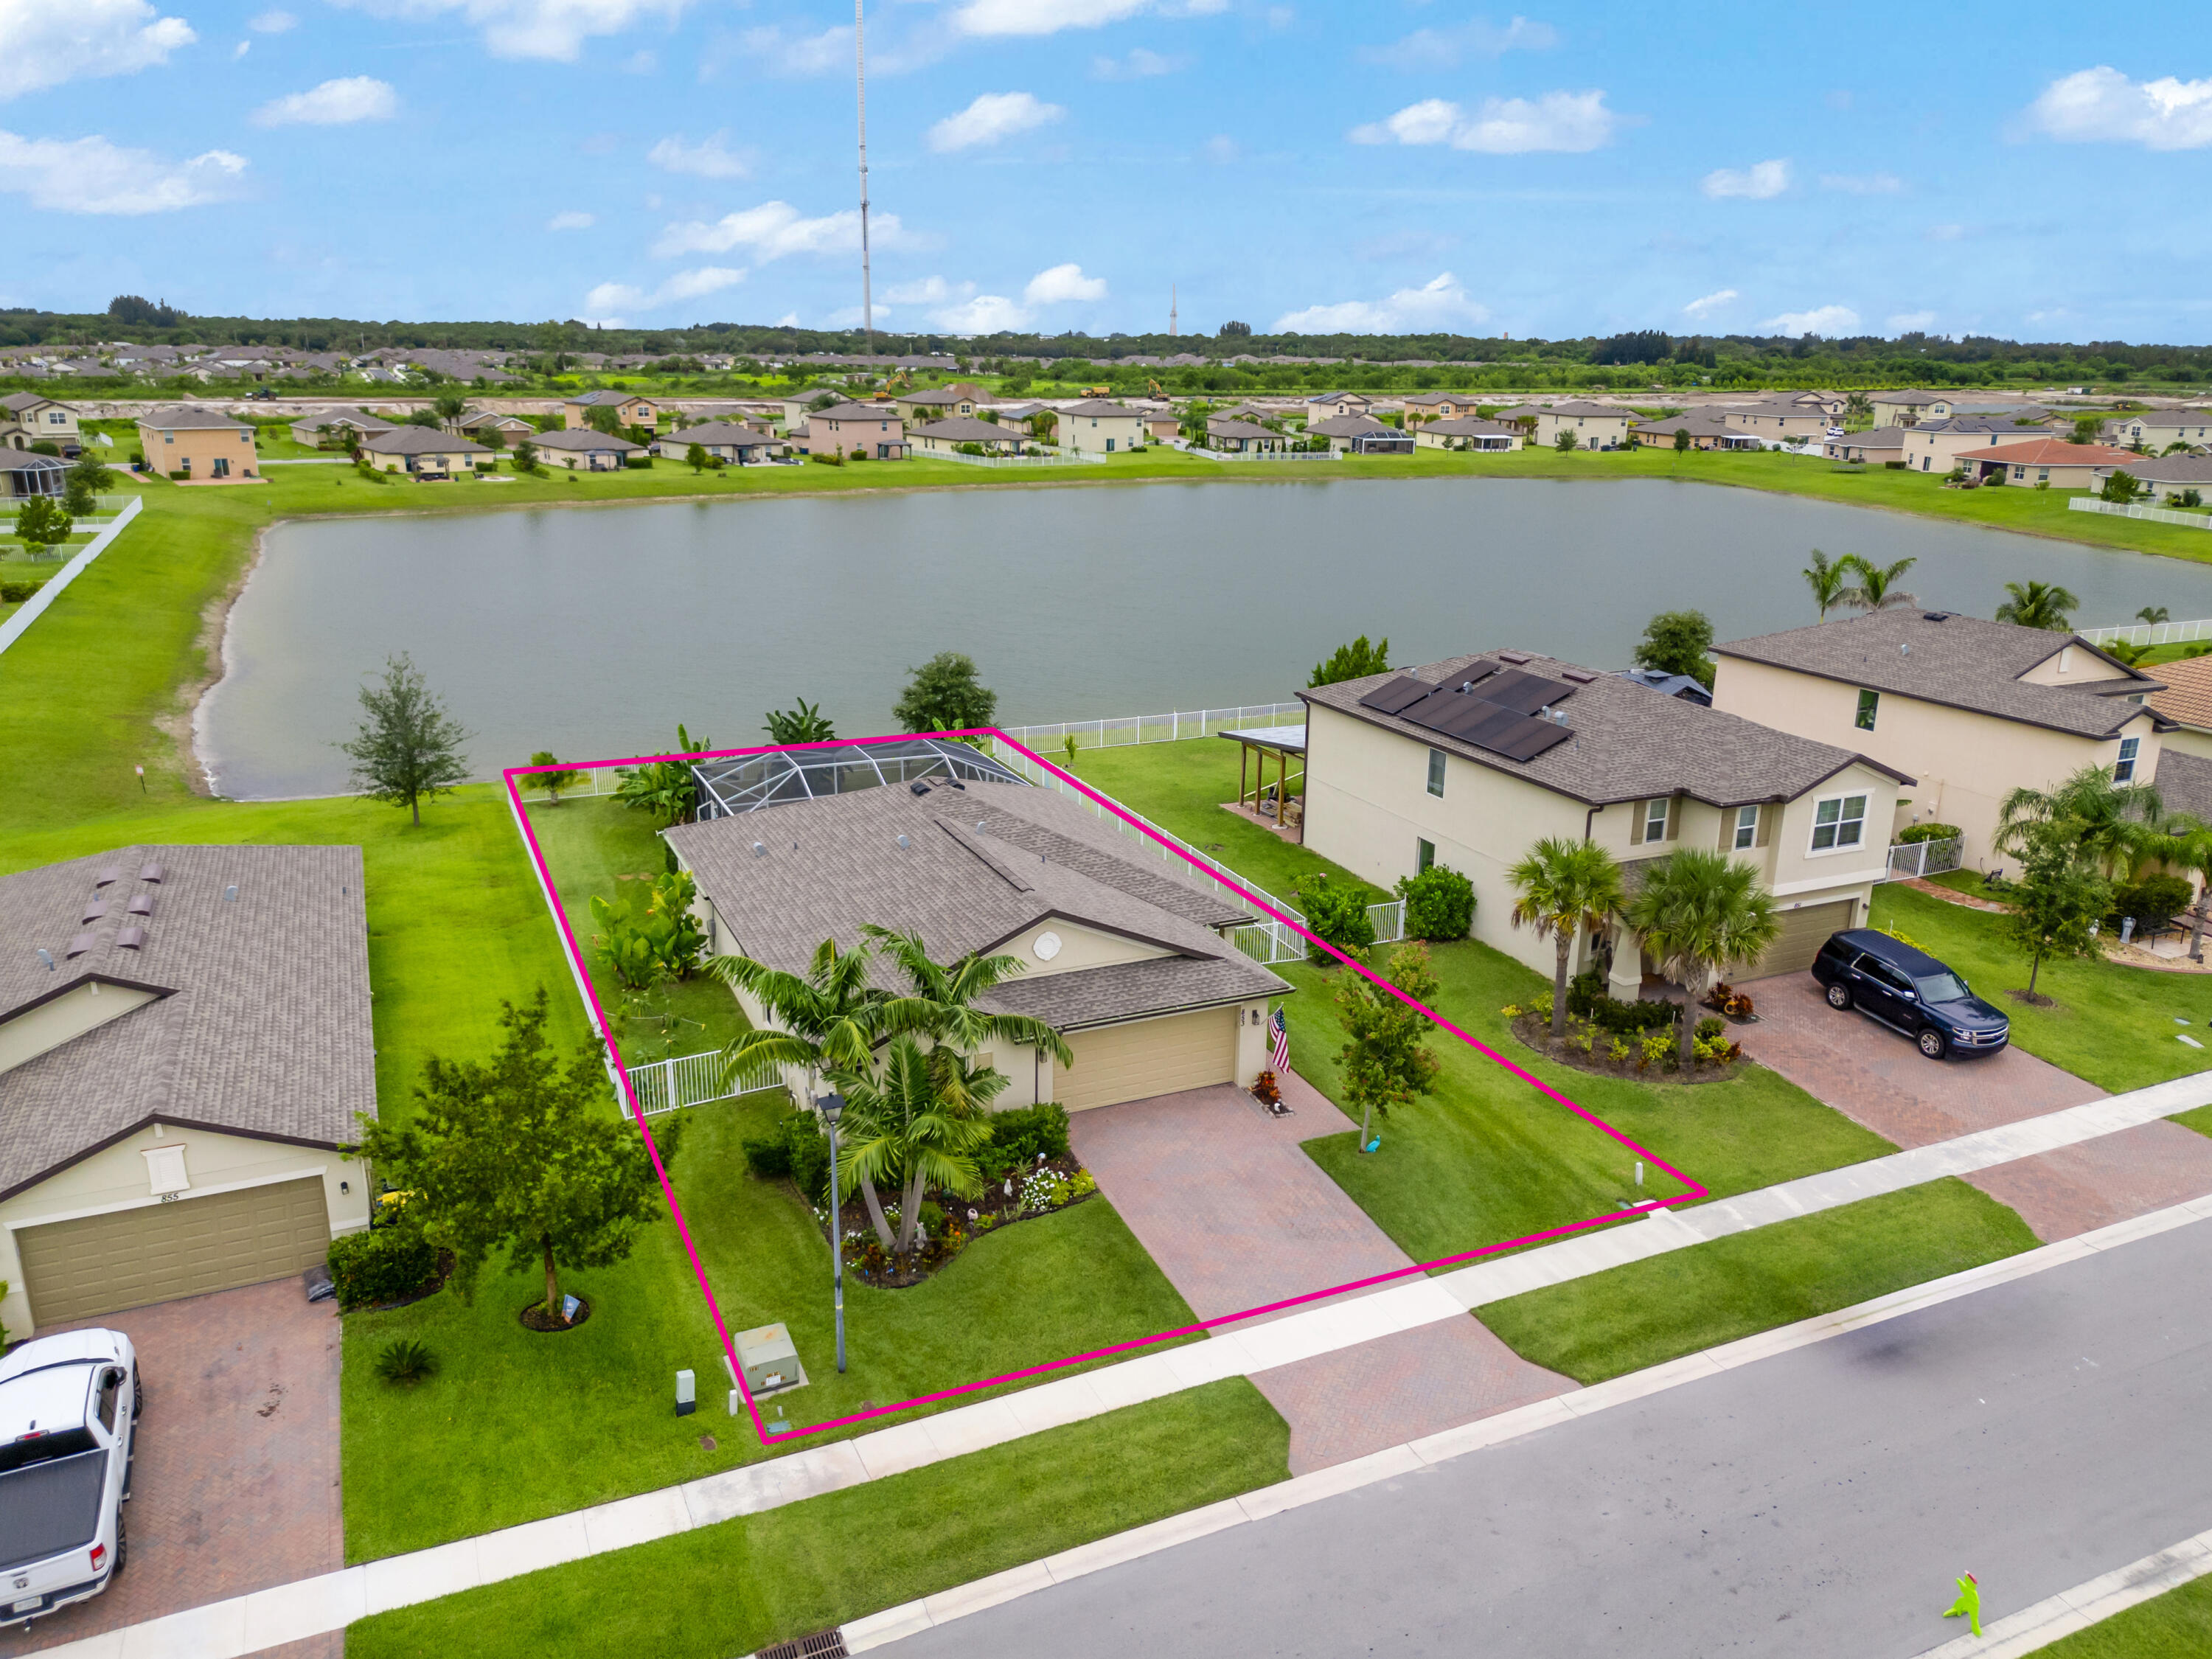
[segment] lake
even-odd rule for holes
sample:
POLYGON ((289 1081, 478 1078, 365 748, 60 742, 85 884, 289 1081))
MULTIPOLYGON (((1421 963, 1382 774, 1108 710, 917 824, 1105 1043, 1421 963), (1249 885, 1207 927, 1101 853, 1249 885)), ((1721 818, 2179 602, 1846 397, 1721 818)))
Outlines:
POLYGON ((1919 561, 1903 584, 1926 605, 1988 617, 2010 580, 2053 580, 2081 596, 2081 625, 2123 623, 2143 605, 2166 605, 2176 618, 2212 617, 2212 567, 1744 489, 1661 482, 1474 479, 1233 482, 886 494, 316 521, 279 527, 228 620, 225 675, 199 709, 199 751, 223 793, 247 798, 331 793, 345 787, 347 763, 333 747, 358 725, 357 686, 392 653, 407 652, 471 733, 471 765, 487 776, 542 748, 577 761, 665 749, 679 720, 724 748, 763 743, 763 713, 805 696, 849 736, 882 732, 910 668, 945 648, 973 655, 1007 726, 1290 699, 1319 659, 1353 635, 1389 635, 1396 664, 1516 645, 1602 668, 1622 666, 1654 611, 1701 608, 1723 640, 1813 622, 1801 571, 1810 549, 1919 561))

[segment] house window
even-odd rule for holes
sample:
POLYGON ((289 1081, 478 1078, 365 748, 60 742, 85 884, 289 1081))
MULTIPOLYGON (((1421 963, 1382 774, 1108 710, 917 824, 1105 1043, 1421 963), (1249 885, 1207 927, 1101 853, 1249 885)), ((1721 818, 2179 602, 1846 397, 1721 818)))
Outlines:
POLYGON ((1754 847, 1760 809, 1757 805, 1739 806, 1735 812, 1732 846, 1735 850, 1748 849, 1754 847))
POLYGON ((1812 852, 1834 851, 1859 845, 1863 839, 1867 799, 1864 793, 1826 799, 1817 803, 1811 845, 1812 852))
POLYGON ((1665 840, 1670 802, 1668 799, 1662 798, 1648 801, 1645 805, 1644 838, 1644 842, 1657 842, 1665 840))
POLYGON ((2134 775, 2139 753, 2140 741, 2138 738, 2130 737, 2121 740, 2114 771, 2114 782, 2122 783, 2131 781, 2134 775))
POLYGON ((1418 839, 1417 843, 1417 874, 1425 872, 1434 865, 1436 850, 1434 844, 1426 839, 1418 839))
POLYGON ((1442 798, 1444 793, 1446 756, 1443 750, 1432 748, 1428 750, 1427 793, 1435 797, 1442 798))
POLYGON ((1873 731, 1875 727, 1880 694, 1871 690, 1862 690, 1858 691, 1854 727, 1859 730, 1873 731))

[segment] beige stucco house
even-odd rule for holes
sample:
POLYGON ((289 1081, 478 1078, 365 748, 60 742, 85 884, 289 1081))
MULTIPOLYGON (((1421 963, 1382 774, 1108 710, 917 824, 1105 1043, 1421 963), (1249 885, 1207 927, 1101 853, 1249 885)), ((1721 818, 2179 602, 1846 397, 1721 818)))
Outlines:
POLYGON ((78 412, 72 407, 33 392, 21 392, 0 398, 0 447, 24 449, 39 441, 52 441, 64 458, 74 459, 82 452, 82 434, 78 412))
POLYGON ((293 1274, 325 1260, 331 1238, 368 1225, 371 1171, 342 1152, 376 1105, 362 854, 356 847, 132 847, 0 877, 0 1322, 19 1338, 50 1324, 293 1274))
POLYGON ((1822 452, 1831 459, 1887 466, 1904 466, 1906 463, 1906 442, 1909 429, 1900 426, 1884 426, 1825 441, 1822 452))
POLYGON ((659 420, 659 404, 651 398, 617 390, 599 389, 565 399, 563 409, 565 428, 571 429, 587 428, 592 410, 611 407, 623 425, 653 428, 659 420))
POLYGON ((293 441, 308 447, 343 448, 348 432, 362 436, 393 430, 396 423, 356 408, 319 410, 294 421, 289 428, 293 441))
POLYGON ((1425 422, 1412 428, 1415 447, 1486 453, 1507 453, 1524 447, 1525 438, 1520 428, 1468 416, 1451 416, 1425 422))
POLYGON ((1304 400, 1304 411, 1308 424, 1333 418, 1365 416, 1374 415, 1377 407, 1376 400, 1358 392, 1336 392, 1315 396, 1304 400))
POLYGON ((495 459, 495 451, 450 432, 405 424, 362 438, 357 452, 362 462, 374 471, 407 474, 421 480, 447 480, 469 473, 480 464, 489 468, 495 459))
POLYGON ((1824 437, 1832 424, 1832 418, 1820 403, 1802 403, 1786 398, 1775 398, 1742 406, 1728 408, 1722 411, 1723 422, 1729 428, 1765 439, 1809 439, 1824 437))
POLYGON ((1949 418, 1954 411, 1954 399, 1947 394, 1911 389, 1878 392, 1869 394, 1869 405, 1875 424, 1913 427, 1923 421, 1939 421, 1949 418))
POLYGON ((2093 444, 2078 444, 2048 437, 2037 437, 2024 442, 2002 443, 1991 448, 1970 452, 1962 458, 1982 483, 2073 490, 2100 489, 2115 469, 2131 466, 2141 459, 2124 450, 2093 444))
POLYGON ((979 445, 990 453, 1017 453, 1029 440, 1025 429, 1019 426, 1001 425, 971 416, 951 416, 916 427, 912 434, 915 449, 923 453, 956 452, 962 444, 979 445))
POLYGON ((1287 447, 1284 434, 1253 420, 1211 416, 1206 422, 1207 447, 1230 453, 1273 453, 1287 447))
MULTIPOLYGON (((1611 850, 1634 884, 1639 866, 1680 846, 1718 849, 1754 866, 1778 903, 1783 934, 1758 963, 1734 966, 1733 977, 1750 978, 1804 968, 1832 932, 1863 924, 1885 860, 1887 827, 1904 775, 1847 745, 1800 738, 1618 678, 1522 651, 1495 651, 1308 690, 1305 845, 1382 887, 1438 862, 1468 875, 1476 892, 1474 936, 1549 975, 1554 946, 1511 925, 1510 866, 1546 836, 1591 841, 1611 850)), ((1638 940, 1617 923, 1603 937, 1577 941, 1575 969, 1607 959, 1613 995, 1634 999, 1651 970, 1638 940)))
POLYGON ((850 457, 856 452, 878 459, 904 459, 910 449, 904 426, 895 406, 886 404, 876 405, 846 403, 811 413, 793 435, 793 446, 802 453, 828 453, 850 457))
POLYGON ((2172 409, 2148 411, 2106 422, 2102 432, 2108 441, 2124 446, 2140 443, 2155 453, 2178 441, 2199 448, 2212 443, 2212 411, 2198 409, 2172 409))
POLYGON ((1626 444, 1630 422, 1637 416, 1628 409, 1582 400, 1576 400, 1538 408, 1534 442, 1543 445, 1556 445, 1562 430, 1572 430, 1579 447, 1594 448, 1626 444))
POLYGON ((1144 411, 1107 400, 1086 399, 1056 412, 1054 420, 1054 441, 1062 447, 1091 453, 1124 452, 1141 448, 1149 436, 1144 411))
POLYGON ((1939 420, 1924 419, 1905 433, 1900 451, 1908 470, 1940 475, 1948 473, 1962 460, 1969 459, 1977 452, 2031 440, 2044 435, 2039 428, 2020 427, 2009 420, 1982 416, 1959 416, 1939 420))
POLYGON ((1405 416, 1409 424, 1417 419, 1423 422, 1463 419, 1477 416, 1480 412, 1478 402, 1473 396, 1455 393, 1417 393, 1401 400, 1405 416))
POLYGON ((699 446, 712 458, 725 463, 742 465, 764 463, 788 451, 787 441, 760 428, 740 422, 710 421, 659 435, 648 447, 654 455, 678 461, 685 460, 692 446, 699 446))
POLYGON ((647 447, 624 437, 604 434, 588 428, 570 428, 545 432, 531 440, 541 465, 572 471, 611 471, 623 469, 631 456, 647 454, 647 447))
POLYGON ((951 418, 975 416, 977 410, 975 398, 956 388, 933 388, 899 393, 893 401, 899 415, 910 424, 917 426, 951 418))
POLYGON ((1965 836, 1964 860, 1972 866, 2008 861, 1995 845, 2002 800, 2017 786, 2049 789, 2086 766, 2112 767, 2121 781, 2157 782, 2164 732, 2172 724, 2148 702, 2163 680, 2121 663, 2074 635, 1902 607, 1717 646, 1716 708, 1812 740, 1847 744, 1913 779, 1897 826, 1928 821, 1957 825, 1965 836))
POLYGON ((138 441, 149 470, 189 483, 241 483, 258 480, 259 463, 252 428, 214 412, 193 409, 150 413, 138 417, 138 441))

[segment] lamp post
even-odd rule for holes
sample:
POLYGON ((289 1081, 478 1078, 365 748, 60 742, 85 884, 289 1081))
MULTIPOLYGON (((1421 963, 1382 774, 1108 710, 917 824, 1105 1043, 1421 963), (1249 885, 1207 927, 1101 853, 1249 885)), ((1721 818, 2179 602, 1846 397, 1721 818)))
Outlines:
POLYGON ((842 1234, 837 1127, 845 1103, 842 1094, 833 1091, 818 1098, 816 1103, 827 1126, 830 1146, 830 1227, 833 1263, 833 1301, 835 1318, 837 1372, 843 1374, 847 1370, 842 1261, 842 1234))

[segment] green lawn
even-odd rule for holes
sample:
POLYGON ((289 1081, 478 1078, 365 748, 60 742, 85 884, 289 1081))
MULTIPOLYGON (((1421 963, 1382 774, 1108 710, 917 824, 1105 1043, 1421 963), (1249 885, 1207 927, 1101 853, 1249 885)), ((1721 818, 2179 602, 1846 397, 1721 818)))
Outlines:
POLYGON ((2027 1659, 2197 1659, 2212 1650, 2212 1577, 2200 1577, 2035 1651, 2027 1659))
POLYGON ((2177 1034, 2192 1029, 2198 1041, 2212 1045, 2212 977, 2124 967, 2100 958, 2044 963, 2036 988, 2055 1000, 2051 1007, 2032 1007, 2004 994, 2027 983, 2027 961, 2001 937, 1996 915, 1952 904, 1893 883, 1877 887, 1872 917, 1874 926, 1893 927, 1959 971, 2011 1020, 2013 1042, 2029 1052, 2112 1092, 2129 1091, 2203 1070, 2212 1064, 2212 1048, 2196 1049, 2177 1041, 2177 1034))
POLYGON ((2015 1212, 1961 1181, 1947 1179, 1698 1245, 1480 1307, 1475 1316, 1523 1357, 1588 1385, 2037 1248, 2039 1242, 2015 1212))
POLYGON ((1250 1382, 1235 1377, 803 1503, 370 1618, 349 1627, 345 1643, 351 1659, 535 1659, 556 1653, 565 1659, 726 1659, 963 1583, 1110 1534, 1286 1479, 1288 1431, 1250 1382))
MULTIPOLYGON (((1442 1030, 1432 1045, 1443 1066, 1434 1094, 1394 1115, 1382 1128, 1382 1150, 1360 1155, 1355 1130, 1304 1143, 1311 1157, 1416 1261, 1432 1261, 1570 1223, 1638 1200, 1673 1195, 1688 1189, 1650 1165, 1640 1193, 1633 1182, 1635 1152, 1442 1030)), ((1514 1038, 1499 1009, 1537 994, 1546 983, 1538 975, 1488 946, 1472 941, 1431 947, 1443 988, 1437 1012, 1722 1197, 1892 1152, 1895 1148, 1771 1072, 1749 1066, 1731 1080, 1691 1085, 1593 1076, 1543 1060, 1514 1038)), ((1293 1069, 1337 1098, 1342 1030, 1332 1000, 1340 972, 1294 963, 1276 969, 1299 988, 1289 1005, 1293 1069)))

